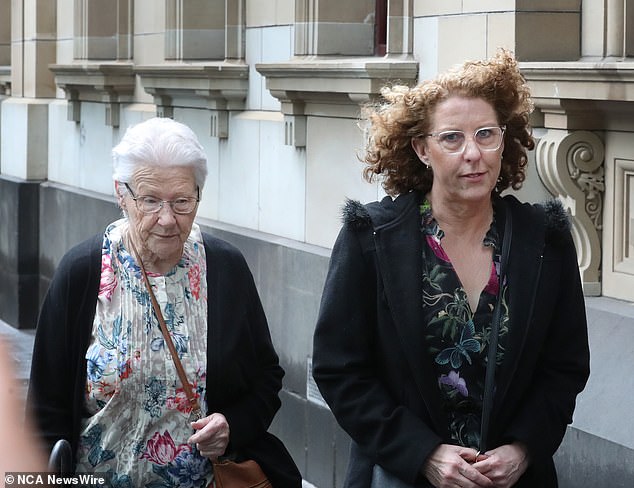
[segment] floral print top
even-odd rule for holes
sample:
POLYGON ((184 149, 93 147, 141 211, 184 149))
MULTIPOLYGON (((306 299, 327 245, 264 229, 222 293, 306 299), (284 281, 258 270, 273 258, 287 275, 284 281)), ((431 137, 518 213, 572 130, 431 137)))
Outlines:
MULTIPOLYGON (((480 296, 477 309, 472 311, 465 291, 442 245, 443 233, 433 215, 430 203, 426 200, 421 206, 421 228, 425 244, 423 248, 423 294, 426 347, 433 361, 442 403, 449 420, 449 434, 454 444, 477 449, 480 443, 481 416, 490 329, 498 293, 500 253, 495 217, 482 245, 494 247, 493 258, 489 280, 480 296)), ((506 302, 506 285, 504 285, 503 304, 496 361, 499 365, 503 359, 509 323, 506 302)))
MULTIPOLYGON (((193 433, 189 420, 190 408, 176 372, 172 358, 165 344, 137 263, 121 239, 129 225, 125 218, 108 225, 103 239, 101 278, 91 341, 86 354, 87 364, 86 407, 88 415, 83 421, 78 451, 77 472, 104 473, 112 486, 161 488, 178 487, 207 487, 212 479, 212 466, 187 440, 193 433)), ((207 329, 207 295, 205 251, 199 226, 194 224, 179 264, 166 275, 147 273, 188 378, 205 412, 207 329)))

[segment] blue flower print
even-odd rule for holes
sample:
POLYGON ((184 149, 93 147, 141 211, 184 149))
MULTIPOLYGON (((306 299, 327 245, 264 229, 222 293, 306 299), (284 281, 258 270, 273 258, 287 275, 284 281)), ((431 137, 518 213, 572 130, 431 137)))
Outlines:
POLYGON ((474 322, 470 320, 463 326, 459 340, 454 346, 443 349, 435 358, 436 363, 443 365, 450 363, 452 368, 457 369, 461 367, 463 362, 464 357, 470 365, 472 362, 469 352, 480 353, 480 344, 477 340, 473 339, 475 332, 474 322))
POLYGON ((102 437, 103 427, 98 424, 90 428, 90 429, 86 434, 81 436, 80 440, 81 446, 80 448, 88 450, 88 460, 93 467, 95 467, 99 464, 114 458, 115 456, 114 451, 103 449, 102 444, 102 437))
POLYGON ((145 386, 146 398, 144 402, 144 407, 151 417, 155 418, 160 416, 162 407, 166 401, 166 386, 165 381, 159 379, 153 376, 145 386))
POLYGON ((206 475, 210 470, 209 461, 205 458, 201 457, 196 449, 184 450, 176 457, 167 470, 172 477, 176 479, 176 485, 182 488, 193 488, 204 487, 206 482, 206 475))
POLYGON ((101 348, 99 344, 93 344, 88 350, 86 355, 87 363, 87 375, 90 382, 98 382, 102 377, 109 358, 104 358, 101 354, 101 348))

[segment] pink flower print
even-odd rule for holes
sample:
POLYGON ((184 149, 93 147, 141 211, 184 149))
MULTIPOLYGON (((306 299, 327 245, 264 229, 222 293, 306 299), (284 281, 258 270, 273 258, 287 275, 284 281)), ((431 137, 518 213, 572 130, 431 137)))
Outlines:
POLYGON ((162 436, 159 432, 156 432, 151 439, 147 441, 146 447, 140 459, 147 459, 154 464, 161 466, 166 465, 173 461, 182 451, 190 449, 189 445, 183 444, 177 447, 167 429, 162 436))
POLYGON ((198 300, 200 296, 201 270, 199 265, 195 265, 190 268, 188 272, 188 276, 192 295, 198 300))
POLYGON ((110 301, 117 285, 117 281, 111 261, 111 258, 109 254, 103 254, 102 258, 101 277, 100 282, 99 297, 103 297, 110 301))
POLYGON ((440 259, 446 262, 450 262, 449 258, 446 253, 442 247, 439 239, 435 236, 427 235, 426 238, 428 244, 436 256, 440 259))
POLYGON ((487 293, 492 295, 497 296, 499 288, 499 281, 496 270, 496 266, 494 263, 491 267, 491 271, 488 282, 484 290, 487 293))

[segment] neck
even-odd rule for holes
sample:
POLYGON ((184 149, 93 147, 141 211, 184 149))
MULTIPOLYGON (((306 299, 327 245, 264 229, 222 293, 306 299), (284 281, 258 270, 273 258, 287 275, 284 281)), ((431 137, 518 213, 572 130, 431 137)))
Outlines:
POLYGON ((443 199, 434 199, 433 191, 429 193, 428 198, 431 204, 434 217, 445 234, 464 237, 473 236, 479 240, 483 231, 486 232, 489 228, 493 219, 493 206, 490 198, 477 202, 449 202, 443 199))
POLYGON ((162 275, 166 274, 178 264, 182 253, 173 258, 163 258, 154 253, 141 243, 137 242, 128 231, 124 236, 124 242, 126 246, 132 253, 139 266, 143 266, 148 273, 153 273, 162 275))

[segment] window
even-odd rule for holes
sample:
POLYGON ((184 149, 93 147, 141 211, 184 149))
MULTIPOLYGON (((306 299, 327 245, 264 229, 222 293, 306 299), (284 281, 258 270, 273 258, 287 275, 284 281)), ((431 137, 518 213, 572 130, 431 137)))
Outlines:
POLYGON ((102 0, 75 0, 75 14, 74 58, 82 60, 123 60, 132 58, 132 6, 133 0, 114 0, 106 2, 102 0))
POLYGON ((375 34, 376 14, 375 9, 377 3, 384 3, 388 0, 358 0, 354 2, 346 2, 344 9, 340 0, 296 0, 295 45, 295 55, 319 55, 372 56, 375 52, 375 34))
POLYGON ((387 4, 387 0, 376 0, 375 17, 374 55, 378 56, 382 56, 386 54, 387 44, 387 21, 388 15, 387 4))
POLYGON ((166 0, 166 59, 175 60, 223 60, 225 56, 225 0, 166 0))

